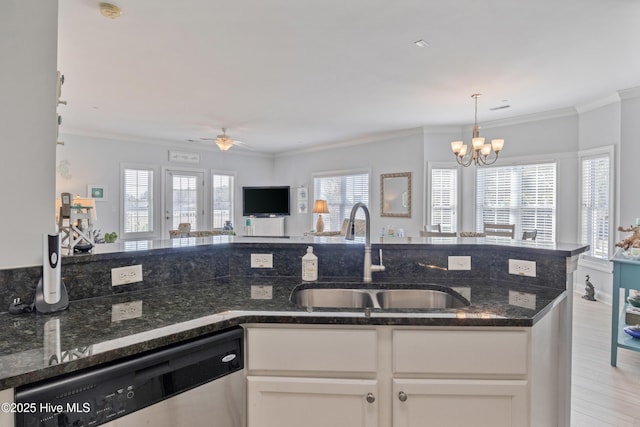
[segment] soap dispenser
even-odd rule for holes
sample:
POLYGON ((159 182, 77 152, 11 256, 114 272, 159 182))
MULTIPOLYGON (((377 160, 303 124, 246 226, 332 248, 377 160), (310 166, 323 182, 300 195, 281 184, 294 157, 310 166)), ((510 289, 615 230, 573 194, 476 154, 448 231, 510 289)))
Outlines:
POLYGON ((317 256, 313 253, 313 249, 312 245, 307 247, 307 252, 302 258, 302 281, 316 281, 318 278, 318 260, 317 256))

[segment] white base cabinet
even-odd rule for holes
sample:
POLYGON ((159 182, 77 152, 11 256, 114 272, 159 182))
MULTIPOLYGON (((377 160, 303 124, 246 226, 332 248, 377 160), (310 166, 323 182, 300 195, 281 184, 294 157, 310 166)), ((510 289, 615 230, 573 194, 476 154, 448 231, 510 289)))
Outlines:
POLYGON ((443 427, 465 427, 474 426, 511 427, 528 425, 527 416, 527 382, 516 380, 393 380, 393 427, 422 427, 426 426, 443 427))
POLYGON ((259 377, 249 376, 247 381, 248 395, 248 427, 255 427, 377 427, 378 411, 376 398, 378 383, 374 380, 358 380, 284 377, 259 377))
POLYGON ((558 344, 557 311, 563 304, 559 303, 532 327, 449 327, 286 325, 247 325, 247 411, 248 427, 313 427, 317 426, 348 427, 566 427, 559 403, 567 376, 562 368, 567 356, 558 344))

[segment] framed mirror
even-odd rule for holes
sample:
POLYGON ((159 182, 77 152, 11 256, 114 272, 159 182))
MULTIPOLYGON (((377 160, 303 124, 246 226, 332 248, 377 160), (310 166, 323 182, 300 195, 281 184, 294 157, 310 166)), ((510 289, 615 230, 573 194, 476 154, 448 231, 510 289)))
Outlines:
POLYGON ((381 174, 380 179, 380 192, 381 208, 380 215, 383 217, 411 217, 411 172, 405 172, 403 173, 381 174))

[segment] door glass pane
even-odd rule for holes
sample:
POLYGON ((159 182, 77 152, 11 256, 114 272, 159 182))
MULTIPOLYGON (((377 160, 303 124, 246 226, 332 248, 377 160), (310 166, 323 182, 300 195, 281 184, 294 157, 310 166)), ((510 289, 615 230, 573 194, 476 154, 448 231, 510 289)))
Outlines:
POLYGON ((176 174, 172 176, 173 223, 173 229, 177 229, 180 223, 191 223, 191 230, 198 230, 198 217, 197 213, 198 207, 198 181, 196 176, 188 175, 180 175, 176 174))

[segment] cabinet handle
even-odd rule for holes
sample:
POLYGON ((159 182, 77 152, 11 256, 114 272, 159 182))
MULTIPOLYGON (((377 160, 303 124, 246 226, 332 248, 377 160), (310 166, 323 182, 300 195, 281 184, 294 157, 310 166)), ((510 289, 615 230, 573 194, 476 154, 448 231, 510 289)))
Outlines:
POLYGON ((375 401, 375 397, 373 393, 368 393, 366 397, 367 402, 370 403, 374 403, 375 401))
POLYGON ((400 391, 398 395, 398 397, 401 402, 405 402, 406 401, 408 396, 407 395, 405 392, 401 391, 400 391))

